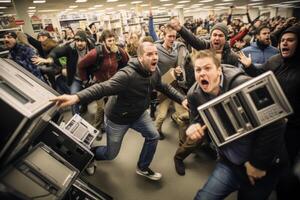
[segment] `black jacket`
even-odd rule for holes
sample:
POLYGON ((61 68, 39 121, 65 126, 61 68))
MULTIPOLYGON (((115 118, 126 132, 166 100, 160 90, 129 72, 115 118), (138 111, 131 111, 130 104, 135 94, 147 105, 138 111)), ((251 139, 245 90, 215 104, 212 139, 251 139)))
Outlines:
POLYGON ((176 102, 181 103, 185 97, 174 89, 172 86, 165 84, 161 82, 161 76, 158 70, 153 73, 146 71, 142 66, 138 60, 133 58, 133 59, 129 61, 128 65, 120 70, 109 80, 92 86, 84 90, 77 93, 81 102, 89 102, 98 99, 100 99, 105 96, 111 96, 108 101, 105 108, 105 113, 109 120, 118 124, 128 124, 132 123, 140 117, 150 105, 150 96, 153 89, 155 89, 163 93, 176 102))
MULTIPOLYGON (((198 38, 191 32, 184 27, 183 26, 179 32, 183 39, 194 48, 197 50, 199 50, 210 49, 211 45, 209 41, 202 39, 198 38)), ((238 56, 232 51, 228 43, 225 43, 222 54, 222 58, 221 63, 224 64, 228 64, 236 66, 238 66, 239 60, 238 61, 238 56)))
MULTIPOLYGON (((67 81, 68 85, 71 85, 73 81, 76 71, 77 64, 78 60, 78 54, 75 46, 75 42, 71 42, 73 43, 66 44, 62 46, 55 47, 49 54, 49 57, 53 58, 53 60, 56 60, 60 58, 61 57, 66 57, 67 59, 67 81)), ((89 41, 87 43, 87 47, 88 51, 89 51, 94 48, 94 44, 89 41)))
MULTIPOLYGON (((293 109, 294 113, 291 115, 289 117, 288 125, 294 127, 300 128, 300 93, 299 95, 300 87, 300 71, 299 66, 300 60, 299 58, 295 59, 289 59, 285 60, 278 54, 270 58, 262 67, 258 69, 253 66, 246 68, 245 71, 249 75, 254 77, 262 73, 270 70, 273 71, 283 90, 293 109)), ((295 57, 299 57, 298 53, 295 57)))
MULTIPOLYGON (((251 164, 256 167, 263 170, 267 170, 276 163, 277 164, 279 162, 286 163, 287 159, 286 155, 286 151, 284 143, 284 120, 279 120, 273 123, 246 136, 223 146, 219 148, 221 155, 225 155, 224 151, 228 151, 229 148, 231 152, 237 152, 236 157, 241 156, 236 160, 250 161, 251 164)), ((200 122, 203 126, 203 123, 197 110, 197 107, 216 97, 203 92, 198 84, 199 83, 195 83, 189 91, 187 96, 189 105, 191 112, 190 118, 192 123, 200 122)), ((226 65, 222 65, 223 77, 223 85, 221 89, 221 94, 222 94, 234 88, 250 79, 250 77, 244 74, 241 69, 236 68, 233 66, 226 65)), ((233 163, 231 159, 227 157, 226 160, 229 160, 233 163)))

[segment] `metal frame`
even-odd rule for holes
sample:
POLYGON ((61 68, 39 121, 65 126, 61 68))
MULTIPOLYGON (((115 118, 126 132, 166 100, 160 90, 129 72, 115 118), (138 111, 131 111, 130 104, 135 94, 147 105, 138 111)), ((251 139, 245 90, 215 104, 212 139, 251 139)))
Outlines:
POLYGON ((233 141, 263 127, 275 121, 283 118, 293 113, 293 110, 272 71, 269 71, 244 83, 233 89, 198 107, 199 114, 208 128, 210 136, 217 146, 221 146, 233 141), (257 109, 249 93, 260 87, 265 86, 269 92, 274 103, 260 110, 257 109), (236 133, 229 135, 215 106, 219 104, 222 106, 232 125, 236 133), (210 114, 214 121, 210 122, 207 112, 210 114), (220 134, 216 133, 220 131, 220 134))

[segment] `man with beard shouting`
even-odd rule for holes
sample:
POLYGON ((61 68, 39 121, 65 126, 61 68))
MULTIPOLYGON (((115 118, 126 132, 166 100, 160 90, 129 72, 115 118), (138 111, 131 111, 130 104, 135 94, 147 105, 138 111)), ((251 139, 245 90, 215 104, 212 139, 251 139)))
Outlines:
POLYGON ((144 137, 144 144, 138 160, 136 172, 137 174, 148 178, 152 180, 159 180, 162 176, 160 173, 152 171, 149 167, 154 156, 159 138, 159 134, 154 125, 147 110, 151 101, 150 96, 153 89, 161 92, 181 104, 187 109, 185 97, 178 92, 171 86, 161 82, 161 76, 157 68, 158 54, 156 46, 150 42, 142 42, 137 49, 137 58, 133 58, 126 67, 119 70, 115 75, 105 82, 98 83, 74 95, 64 95, 51 99, 60 107, 64 107, 79 103, 90 102, 94 100, 100 99, 106 96, 110 96, 108 102, 106 103, 104 120, 107 139, 107 146, 101 146, 91 149, 95 154, 95 160, 113 160, 118 154, 120 150, 123 138, 129 128, 136 130, 144 137))
POLYGON ((228 43, 226 42, 228 38, 228 29, 226 25, 222 23, 218 23, 214 25, 211 29, 210 34, 210 41, 205 40, 200 38, 198 38, 191 32, 183 26, 179 22, 178 18, 175 17, 171 19, 171 25, 181 36, 184 40, 194 48, 197 50, 201 50, 210 49, 216 52, 218 59, 220 59, 222 64, 228 64, 236 66, 238 66, 238 57, 231 49, 228 43))

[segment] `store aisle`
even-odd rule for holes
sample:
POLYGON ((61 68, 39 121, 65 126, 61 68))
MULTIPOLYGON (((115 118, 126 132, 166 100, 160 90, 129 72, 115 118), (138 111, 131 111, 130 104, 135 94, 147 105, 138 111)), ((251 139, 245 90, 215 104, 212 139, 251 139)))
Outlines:
MULTIPOLYGON (((166 134, 166 139, 159 142, 156 154, 151 166, 152 169, 161 172, 163 176, 162 180, 158 181, 152 181, 140 176, 135 173, 136 165, 139 153, 142 147, 143 139, 137 132, 130 130, 125 136, 120 153, 114 161, 98 161, 95 175, 91 176, 87 176, 88 181, 107 193, 117 200, 137 200, 141 199, 150 200, 188 200, 193 198, 197 191, 206 181, 214 166, 214 159, 204 153, 199 155, 193 154, 188 157, 185 161, 186 167, 186 176, 179 176, 175 171, 173 160, 173 156, 177 147, 177 132, 176 125, 168 118, 163 125, 163 130, 166 134)), ((106 136, 104 135, 103 140, 98 143, 100 144, 106 144, 106 136)), ((89 105, 89 112, 93 111, 93 105, 89 105)), ((227 200, 235 199, 235 195, 231 195, 227 200)), ((90 118, 89 114, 84 118, 90 118)))

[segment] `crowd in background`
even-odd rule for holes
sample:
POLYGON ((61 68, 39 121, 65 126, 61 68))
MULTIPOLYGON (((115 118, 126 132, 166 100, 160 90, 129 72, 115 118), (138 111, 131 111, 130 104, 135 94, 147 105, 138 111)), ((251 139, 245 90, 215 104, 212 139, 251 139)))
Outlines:
MULTIPOLYGON (((96 83, 107 81, 130 62, 132 58, 138 57, 137 51, 141 41, 153 41, 157 45, 159 58, 158 67, 162 74, 166 74, 170 67, 174 69, 173 74, 175 82, 173 86, 185 96, 195 81, 193 77, 193 66, 190 60, 192 55, 196 54, 198 50, 211 49, 216 53, 222 64, 229 64, 242 69, 251 76, 257 75, 248 67, 251 66, 258 70, 266 69, 279 70, 277 76, 283 85, 283 89, 291 103, 295 113, 289 120, 288 127, 285 137, 291 168, 296 166, 300 150, 299 146, 300 140, 298 135, 299 125, 299 95, 295 92, 299 87, 296 75, 299 75, 299 55, 300 25, 294 17, 286 18, 278 16, 271 18, 261 16, 251 19, 247 9, 245 13, 247 17, 247 22, 235 17, 232 13, 233 8, 231 8, 228 16, 209 15, 206 19, 187 20, 182 26, 175 18, 170 19, 170 23, 154 27, 152 13, 150 12, 148 25, 142 25, 140 32, 124 32, 121 36, 113 30, 98 30, 93 22, 85 30, 81 29, 74 30, 70 27, 65 28, 55 39, 46 31, 41 31, 36 38, 21 32, 5 32, 5 44, 10 52, 8 56, 61 94, 74 94, 96 83), (296 46, 289 46, 290 39, 284 42, 282 36, 287 33, 292 33, 296 35, 297 42, 296 46), (176 48, 175 62, 169 56, 164 60, 160 60, 166 55, 171 54, 174 48, 176 48), (181 44, 185 48, 183 60, 178 61, 181 52, 180 48, 181 44), (167 64, 173 63, 172 66, 166 66, 167 64), (289 52, 290 56, 284 57, 289 52), (174 40, 169 38, 174 36, 174 40), (180 69, 176 69, 179 65, 180 69), (192 72, 188 72, 190 68, 192 72)), ((194 149, 199 147, 199 143, 192 144, 184 138, 185 132, 189 124, 189 114, 178 110, 182 115, 171 115, 172 119, 177 123, 181 132, 180 145, 175 156, 175 164, 176 172, 181 175, 185 173, 183 161, 194 149)), ((173 107, 170 102, 166 103, 165 99, 153 90, 150 108, 151 114, 160 135, 160 139, 165 139, 161 127, 169 107, 173 107), (166 105, 165 110, 159 109, 166 105)), ((293 187, 299 186, 299 182, 290 170, 281 180, 280 185, 283 196, 293 187)), ((103 129, 104 109, 107 98, 97 100, 97 110, 95 118, 92 124, 99 129, 103 129)), ((72 108, 72 114, 83 114, 86 110, 87 105, 75 104, 72 108)), ((177 109, 175 104, 175 114, 177 109)))

